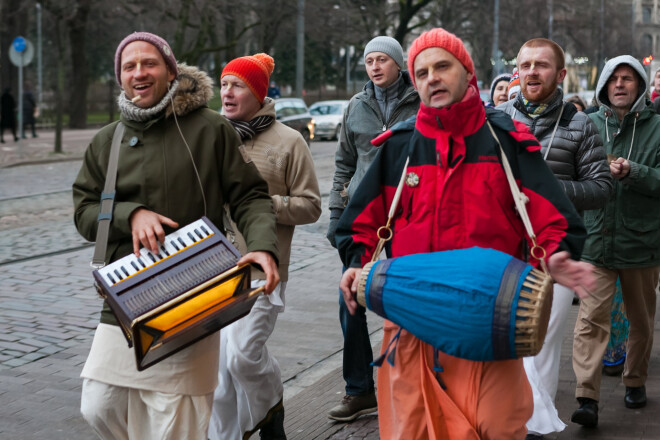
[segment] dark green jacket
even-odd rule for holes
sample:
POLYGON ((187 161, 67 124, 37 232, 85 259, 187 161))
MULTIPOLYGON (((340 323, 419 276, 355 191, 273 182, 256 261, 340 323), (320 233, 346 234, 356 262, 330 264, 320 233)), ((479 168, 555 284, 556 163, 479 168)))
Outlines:
MULTIPOLYGON (((267 185, 252 162, 246 162, 247 155, 242 154, 240 141, 235 131, 225 118, 205 107, 210 79, 202 72, 190 67, 180 69, 179 86, 174 101, 180 132, 170 111, 153 120, 142 123, 121 119, 127 128, 120 149, 117 178, 115 204, 105 262, 112 262, 132 252, 132 239, 129 220, 131 213, 140 206, 175 220, 181 228, 205 215, 219 228, 223 228, 223 205, 227 203, 240 230, 247 239, 248 251, 262 250, 270 252, 277 260, 278 254, 275 218, 267 185), (201 188, 191 160, 192 153, 201 181, 201 188), (204 210, 204 196, 206 200, 206 214, 204 210)), ((101 193, 104 185, 112 137, 117 123, 112 123, 99 131, 88 146, 81 169, 73 186, 75 224, 82 237, 95 242, 101 193)), ((105 306, 101 322, 117 323, 105 306)))
POLYGON ((329 209, 338 209, 343 210, 364 176, 379 148, 372 146, 371 141, 396 123, 407 119, 416 114, 419 108, 420 99, 410 79, 408 72, 402 70, 398 94, 399 102, 391 113, 389 121, 384 119, 375 96, 375 87, 372 81, 368 81, 363 90, 352 98, 344 113, 337 150, 335 156, 335 171, 329 199, 329 209))
MULTIPOLYGON (((631 167, 629 175, 621 180, 614 180, 614 193, 602 209, 585 211, 585 223, 588 233, 582 258, 596 265, 611 268, 648 267, 660 264, 660 117, 645 97, 646 83, 640 85, 640 96, 621 122, 609 106, 606 86, 607 80, 619 64, 625 63, 635 68, 634 63, 623 56, 611 60, 622 59, 620 63, 615 63, 604 70, 596 91, 600 104, 599 112, 590 115, 601 135, 607 154, 630 159, 631 167)), ((641 71, 640 78, 647 78, 641 71)))

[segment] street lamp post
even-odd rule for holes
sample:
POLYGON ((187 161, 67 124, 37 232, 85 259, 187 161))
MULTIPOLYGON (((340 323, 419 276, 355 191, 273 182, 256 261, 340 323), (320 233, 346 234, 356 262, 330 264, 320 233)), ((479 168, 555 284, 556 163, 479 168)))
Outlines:
POLYGON ((41 13, 41 5, 38 1, 36 4, 37 14, 36 13, 37 24, 37 58, 38 80, 38 91, 37 98, 40 106, 43 100, 42 92, 43 88, 42 77, 42 36, 41 13))

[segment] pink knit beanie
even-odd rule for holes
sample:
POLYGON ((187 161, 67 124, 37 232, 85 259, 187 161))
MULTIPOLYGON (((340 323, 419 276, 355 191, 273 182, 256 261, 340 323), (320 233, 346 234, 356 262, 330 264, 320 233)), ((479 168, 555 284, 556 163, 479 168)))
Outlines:
POLYGON ((118 46, 115 55, 115 71, 117 83, 121 86, 121 56, 122 52, 127 45, 135 41, 143 41, 152 44, 161 54, 166 64, 175 77, 178 76, 177 62, 169 45, 164 39, 154 34, 146 32, 134 32, 123 39, 118 46))

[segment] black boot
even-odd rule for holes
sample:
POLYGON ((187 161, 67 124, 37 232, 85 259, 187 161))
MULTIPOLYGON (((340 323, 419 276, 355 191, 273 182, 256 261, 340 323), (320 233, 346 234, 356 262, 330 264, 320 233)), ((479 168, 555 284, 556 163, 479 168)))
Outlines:
POLYGON ((586 398, 576 398, 580 404, 580 407, 572 414, 571 421, 589 428, 593 428, 597 426, 598 422, 598 404, 594 399, 586 398))
POLYGON ((626 408, 631 408, 633 409, 645 407, 647 402, 645 386, 640 387, 626 387, 625 397, 624 400, 626 408))
POLYGON ((284 428, 284 408, 281 401, 273 408, 274 410, 271 414, 271 418, 261 427, 259 432, 261 440, 285 440, 287 439, 284 428))

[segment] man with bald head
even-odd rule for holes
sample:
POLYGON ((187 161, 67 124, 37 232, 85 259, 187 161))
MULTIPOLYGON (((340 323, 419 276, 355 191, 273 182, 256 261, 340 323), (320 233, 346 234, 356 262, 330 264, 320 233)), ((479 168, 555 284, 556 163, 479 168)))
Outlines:
MULTIPOLYGON (((520 258, 524 235, 524 228, 514 209, 513 199, 500 159, 500 147, 486 123, 492 126, 511 165, 514 176, 529 199, 527 208, 538 241, 550 256, 547 261, 552 276, 583 293, 592 283, 590 264, 578 262, 584 238, 584 228, 577 214, 538 152, 540 146, 523 124, 519 124, 500 111, 484 108, 477 88, 473 62, 460 38, 438 27, 423 34, 413 42, 408 52, 408 67, 422 103, 416 118, 397 124, 374 141, 380 148, 372 164, 348 205, 337 227, 337 244, 346 270, 339 285, 350 313, 356 310, 355 294, 362 266, 370 261, 378 240, 377 229, 385 224, 394 193, 402 172, 406 174, 405 185, 392 223, 393 237, 386 247, 388 257, 467 248, 475 246, 495 249, 520 258)), ((454 357, 433 348, 402 328, 396 349, 378 371, 378 404, 381 439, 523 439, 526 433, 525 423, 532 412, 532 395, 520 359, 491 362, 478 362, 454 357)), ((384 328, 383 349, 387 347, 401 328, 386 319, 384 328)), ((538 266, 539 261, 534 259, 530 263, 538 266)))
MULTIPOLYGON (((271 293, 279 281, 277 267, 278 251, 275 218, 267 184, 247 155, 241 153, 241 141, 228 121, 206 105, 213 94, 212 82, 208 76, 196 68, 177 63, 168 43, 159 36, 145 32, 136 32, 126 37, 117 47, 115 58, 115 73, 122 90, 118 100, 120 120, 101 129, 91 141, 73 188, 76 228, 87 240, 96 241, 97 223, 113 135, 118 127, 124 127, 118 159, 114 201, 105 261, 110 263, 131 253, 138 253, 142 246, 157 254, 166 234, 205 215, 222 230, 224 207, 226 203, 247 243, 247 253, 239 263, 258 263, 265 272, 265 292, 271 293)), ((213 395, 218 375, 219 340, 217 332, 143 371, 137 371, 134 356, 109 306, 105 302, 89 355, 82 372, 83 382, 81 401, 82 415, 101 439, 206 439, 213 395)))

